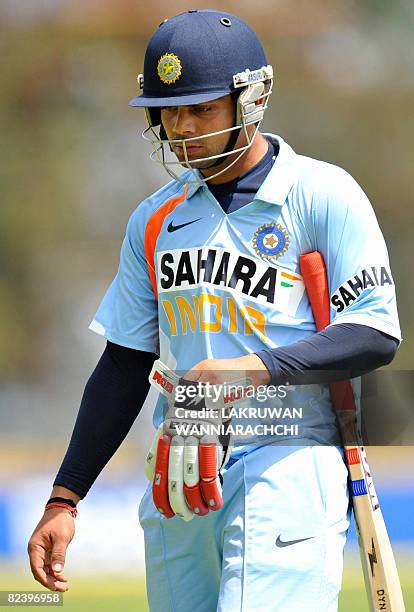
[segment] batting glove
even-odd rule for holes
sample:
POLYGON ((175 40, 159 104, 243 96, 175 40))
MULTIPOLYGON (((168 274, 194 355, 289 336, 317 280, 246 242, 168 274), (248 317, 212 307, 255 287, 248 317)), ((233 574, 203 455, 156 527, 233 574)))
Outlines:
POLYGON ((176 515, 189 522, 195 515, 204 516, 210 511, 218 511, 223 505, 220 469, 227 463, 232 450, 232 436, 226 432, 230 423, 223 401, 214 402, 206 397, 188 398, 184 389, 197 383, 186 381, 167 368, 161 361, 157 360, 150 375, 150 382, 169 399, 169 408, 164 421, 157 431, 146 459, 145 474, 152 483, 152 490, 154 503, 158 510, 168 519, 176 515), (182 391, 178 400, 177 387, 182 391))

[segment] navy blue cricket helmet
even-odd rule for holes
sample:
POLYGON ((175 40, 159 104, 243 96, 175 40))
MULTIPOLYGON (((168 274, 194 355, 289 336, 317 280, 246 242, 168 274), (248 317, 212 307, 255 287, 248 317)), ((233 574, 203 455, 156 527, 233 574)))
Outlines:
MULTIPOLYGON (((160 125, 160 107, 190 105, 211 101, 233 93, 237 99, 237 108, 235 124, 230 130, 241 129, 250 123, 260 124, 272 89, 273 69, 268 64, 262 45, 252 28, 237 16, 217 10, 200 9, 185 12, 162 22, 149 41, 145 55, 143 75, 137 76, 141 94, 129 101, 129 106, 145 108, 149 127, 143 135, 152 142, 155 156, 171 174, 165 162, 165 155, 159 153, 164 144, 171 144, 162 128, 158 135, 153 128, 160 125), (153 136, 147 138, 148 129, 153 136)), ((252 144, 250 141, 243 151, 252 144)), ((221 163, 219 158, 214 163, 221 163)))

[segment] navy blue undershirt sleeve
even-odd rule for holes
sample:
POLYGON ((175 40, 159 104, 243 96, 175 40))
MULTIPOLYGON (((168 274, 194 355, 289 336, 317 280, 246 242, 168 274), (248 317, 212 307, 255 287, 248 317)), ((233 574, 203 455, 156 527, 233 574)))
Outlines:
POLYGON ((327 383, 356 377, 369 372, 392 361, 398 346, 398 340, 378 330, 364 325, 349 323, 343 323, 330 326, 320 332, 316 333, 305 339, 287 346, 270 349, 264 349, 256 353, 270 372, 272 384, 300 384, 327 383))
POLYGON ((75 492, 82 498, 86 495, 93 483, 125 438, 136 418, 146 398, 149 388, 148 377, 157 355, 121 346, 108 342, 106 347, 93 373, 87 382, 71 439, 64 459, 53 484, 63 486, 75 492))

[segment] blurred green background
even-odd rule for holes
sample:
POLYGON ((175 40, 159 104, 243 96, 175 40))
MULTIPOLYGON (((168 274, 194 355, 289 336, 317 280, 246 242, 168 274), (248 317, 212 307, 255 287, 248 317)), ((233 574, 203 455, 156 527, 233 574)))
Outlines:
MULTIPOLYGON (((33 528, 67 444, 85 383, 104 346, 103 340, 86 329, 117 267, 119 249, 128 217, 139 201, 169 178, 148 159, 149 150, 139 136, 144 126, 143 113, 126 105, 136 93, 136 76, 142 69, 146 40, 161 21, 183 10, 212 6, 206 3, 153 0, 150 4, 134 0, 0 0, 0 63, 2 76, 0 89, 1 161, 0 246, 0 523, 0 566, 4 569, 0 586, 26 583, 23 542, 33 528), (36 503, 20 529, 10 518, 10 500, 22 499, 28 491, 36 503)), ((414 4, 409 0, 264 0, 259 3, 236 0, 219 3, 221 8, 245 18, 260 35, 276 74, 276 85, 263 130, 280 134, 296 151, 340 165, 355 177, 372 201, 388 244, 397 291, 404 340, 391 369, 413 370, 413 340, 412 301, 414 276, 409 270, 412 259, 414 160, 414 4)), ((149 431, 150 410, 145 410, 124 445, 102 476, 102 487, 120 487, 122 482, 142 491, 142 459, 149 431)), ((392 499, 393 486, 412 491, 412 449, 399 447, 384 455, 383 449, 373 449, 371 456, 385 495, 392 499)), ((346 584, 354 611, 366 609, 361 601, 362 578, 353 560, 347 564, 346 584)), ((120 561, 114 581, 96 582, 98 588, 122 589, 120 561)), ((403 567, 412 568, 412 539, 404 544, 403 567)), ((87 599, 87 587, 79 591, 90 609, 103 610, 104 603, 87 599)), ((91 509, 91 525, 100 488, 82 503, 91 509)), ((142 569, 142 554, 128 558, 127 565, 134 576, 134 561, 142 569)), ((143 581, 132 588, 133 601, 137 602, 143 581)), ((130 610, 126 601, 110 609, 130 610)), ((130 516, 130 526, 138 530, 135 514, 130 516)), ((103 554, 111 555, 110 537, 103 554)), ((73 557, 80 560, 86 552, 80 549, 73 557)), ((409 570, 403 571, 408 589, 409 570)), ((398 522, 398 507, 392 520, 398 522)), ((122 546, 118 558, 125 558, 122 546)))

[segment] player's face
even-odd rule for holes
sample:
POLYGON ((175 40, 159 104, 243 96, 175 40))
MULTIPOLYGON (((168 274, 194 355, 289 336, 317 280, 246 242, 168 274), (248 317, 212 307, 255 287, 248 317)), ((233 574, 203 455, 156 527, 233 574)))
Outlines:
MULTIPOLYGON (((230 95, 212 101, 189 106, 163 107, 161 111, 161 120, 169 140, 196 138, 203 135, 234 127, 234 102, 230 95)), ((189 142, 186 146, 188 161, 204 158, 223 153, 228 142, 230 133, 225 133, 189 142)), ((183 146, 173 145, 173 150, 179 161, 185 161, 183 146)), ((194 163, 192 167, 201 169, 209 167, 212 163, 211 159, 194 163)))

